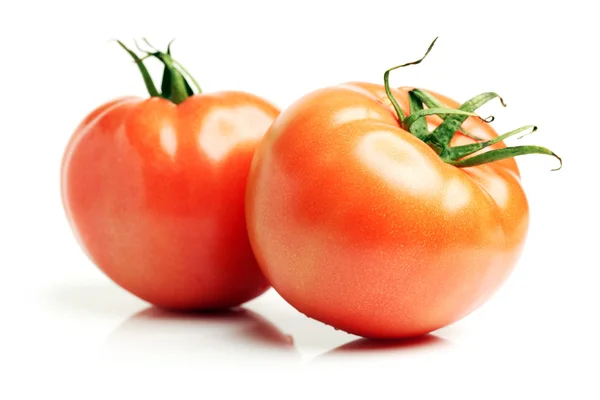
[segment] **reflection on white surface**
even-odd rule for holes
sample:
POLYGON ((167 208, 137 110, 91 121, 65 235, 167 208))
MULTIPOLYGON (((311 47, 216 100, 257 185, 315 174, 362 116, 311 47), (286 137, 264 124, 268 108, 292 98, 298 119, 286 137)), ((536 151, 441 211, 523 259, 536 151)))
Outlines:
MULTIPOLYGON (((44 393, 57 392, 65 399, 206 398, 270 398, 274 399, 343 398, 390 398, 391 392, 403 398, 422 398, 414 395, 427 393, 426 398, 448 398, 448 388, 453 387, 461 394, 470 387, 478 399, 491 388, 507 390, 500 398, 522 398, 521 384, 528 383, 538 396, 540 387, 552 392, 565 376, 578 384, 593 381, 595 368, 581 368, 583 359, 593 360, 592 340, 580 343, 594 332, 582 333, 574 341, 571 328, 579 316, 574 313, 568 326, 553 326, 550 330, 532 329, 541 325, 531 315, 551 325, 557 309, 543 313, 543 299, 530 305, 504 292, 482 310, 474 313, 467 320, 420 338, 402 341, 371 341, 343 333, 298 313, 272 290, 241 308, 228 313, 206 314, 172 314, 150 307, 103 278, 101 281, 46 285, 38 289, 41 296, 22 296, 18 307, 8 308, 8 321, 15 320, 2 331, 6 336, 0 344, 0 360, 11 367, 0 388, 0 398, 42 398, 44 393), (12 383, 21 397, 3 394, 12 383), (205 388, 212 385, 224 396, 210 396, 205 388), (364 392, 358 391, 352 386, 363 385, 364 392), (11 379, 11 372, 17 371, 18 379, 11 379)), ((564 388, 572 394, 572 386, 565 384, 564 388)), ((575 394, 563 398, 586 398, 575 394)))
POLYGON ((165 363, 183 364, 194 363, 224 363, 249 361, 254 364, 269 361, 293 361, 299 359, 299 354, 295 351, 292 338, 279 331, 276 327, 258 314, 243 308, 239 308, 227 311, 206 313, 173 313, 153 307, 149 307, 126 320, 109 335, 102 347, 102 353, 113 361, 143 363, 159 362, 163 367, 165 363))
POLYGON ((402 359, 404 357, 418 355, 433 351, 440 351, 451 348, 452 344, 447 340, 433 334, 430 334, 419 337, 399 340, 372 340, 363 338, 352 341, 323 354, 314 360, 317 361, 334 360, 347 357, 357 359, 361 359, 375 357, 379 359, 392 358, 402 359))
MULTIPOLYGON (((62 327, 56 334, 69 349, 79 348, 86 354, 87 363, 101 362, 107 366, 162 367, 210 367, 217 365, 230 367, 299 365, 312 360, 336 360, 345 355, 351 355, 351 359, 376 358, 392 361, 406 360, 408 353, 418 356, 428 353, 435 353, 450 343, 434 335, 407 341, 370 341, 332 328, 297 312, 272 289, 246 306, 227 311, 207 313, 175 313, 153 307, 129 294, 114 284, 107 281, 102 284, 85 283, 50 287, 46 292, 44 303, 47 310, 57 317, 55 324, 62 327)), ((60 348, 53 349, 61 353, 60 348)))

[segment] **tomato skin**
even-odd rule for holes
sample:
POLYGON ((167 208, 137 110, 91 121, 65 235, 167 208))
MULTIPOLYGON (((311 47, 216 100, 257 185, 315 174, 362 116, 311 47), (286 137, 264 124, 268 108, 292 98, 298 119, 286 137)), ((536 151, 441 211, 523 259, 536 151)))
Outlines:
MULTIPOLYGON (((293 306, 308 316, 350 333, 373 338, 400 338, 422 335, 459 320, 485 302, 508 277, 521 253, 528 226, 528 206, 515 161, 510 159, 474 167, 460 169, 445 163, 425 144, 401 128, 382 85, 351 83, 312 92, 297 101, 276 119, 256 152, 247 187, 246 214, 250 240, 261 269, 278 293, 293 306)), ((498 136, 490 126, 470 117, 462 126, 483 139, 498 136)), ((393 92, 407 116, 409 112, 406 87, 393 92)), ((443 96, 432 93, 448 106, 456 108, 459 104, 443 96)), ((458 133, 452 142, 463 144, 472 140, 458 133)), ((427 117, 430 125, 440 124, 439 117, 427 117)), ((491 148, 505 147, 502 142, 491 148)))
POLYGON ((248 241, 244 213, 244 198, 247 176, 255 148, 278 112, 275 107, 256 96, 241 92, 218 92, 191 96, 179 105, 158 97, 146 99, 132 98, 117 99, 96 109, 78 127, 65 151, 62 167, 62 198, 68 219, 81 245, 95 264, 116 283, 137 296, 157 306, 172 309, 217 309, 238 305, 263 293, 269 286, 257 265, 248 241))

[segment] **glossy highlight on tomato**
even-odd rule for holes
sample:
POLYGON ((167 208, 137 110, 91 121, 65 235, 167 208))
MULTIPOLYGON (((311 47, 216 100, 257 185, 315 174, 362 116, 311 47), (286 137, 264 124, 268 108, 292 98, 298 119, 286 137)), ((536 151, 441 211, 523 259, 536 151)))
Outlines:
MULTIPOLYGON (((211 309, 235 306, 262 294, 270 286, 257 266, 248 240, 244 214, 244 198, 247 176, 255 148, 279 111, 267 101, 252 94, 235 91, 194 94, 180 71, 174 67, 169 52, 157 54, 165 61, 164 95, 158 95, 152 83, 149 87, 150 98, 120 98, 99 107, 84 119, 73 135, 65 151, 62 167, 62 198, 69 221, 80 243, 93 262, 115 282, 135 295, 155 305, 170 309, 211 309)), ((142 62, 138 61, 142 73, 146 72, 142 62)))

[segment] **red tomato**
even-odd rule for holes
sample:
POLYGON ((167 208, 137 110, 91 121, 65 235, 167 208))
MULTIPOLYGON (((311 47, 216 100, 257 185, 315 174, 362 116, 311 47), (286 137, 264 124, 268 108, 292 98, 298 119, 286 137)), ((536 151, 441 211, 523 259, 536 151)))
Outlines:
MULTIPOLYGON (((96 109, 78 127, 66 149, 62 166, 62 194, 67 216, 81 244, 94 263, 115 282, 137 296, 158 306, 175 309, 209 309, 235 306, 263 293, 269 286, 257 265, 248 240, 244 215, 244 197, 247 176, 255 147, 279 112, 275 107, 257 96, 235 91, 190 95, 180 82, 169 89, 171 97, 127 98, 115 100, 96 109)), ((181 77, 166 64, 166 72, 177 78, 181 77)))
MULTIPOLYGON (((248 182, 246 212, 250 240, 259 264, 270 283, 285 300, 306 315, 347 332, 371 338, 398 338, 422 335, 458 320, 477 308, 489 298, 509 275, 521 253, 528 228, 529 211, 516 163, 510 158, 486 164, 461 168, 444 161, 433 148, 409 132, 392 107, 383 85, 351 83, 319 90, 305 96, 281 113, 267 133, 255 156, 248 182)), ((471 117, 462 124, 462 129, 481 139, 495 139, 497 133, 483 120, 471 117)), ((411 115, 407 88, 391 91, 405 115, 411 115)), ((433 94, 433 99, 452 109, 459 108, 458 103, 444 96, 433 94)), ((457 132, 452 140, 453 146, 476 141, 457 132)), ((443 122, 439 116, 428 116, 430 131, 443 122)), ((497 150, 506 147, 500 142, 488 148, 497 150)))

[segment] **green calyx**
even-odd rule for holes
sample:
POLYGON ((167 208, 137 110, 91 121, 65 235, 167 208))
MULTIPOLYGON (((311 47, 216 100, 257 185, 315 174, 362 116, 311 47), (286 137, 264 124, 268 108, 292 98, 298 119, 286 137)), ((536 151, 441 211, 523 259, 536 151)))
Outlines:
POLYGON ((138 66, 149 94, 152 97, 161 97, 169 100, 178 105, 191 95, 201 93, 202 91, 198 83, 187 71, 184 67, 172 58, 171 53, 171 47, 172 41, 168 44, 166 52, 162 52, 153 47, 146 39, 142 39, 151 50, 144 50, 136 43, 137 49, 145 54, 141 58, 134 52, 127 47, 120 41, 116 41, 133 59, 138 66), (161 87, 161 92, 159 92, 154 83, 151 76, 144 63, 145 60, 151 57, 158 59, 164 66, 161 87), (196 90, 188 83, 188 79, 196 90))
POLYGON ((491 92, 482 93, 465 102, 457 109, 448 108, 429 93, 420 89, 414 89, 408 92, 410 109, 410 114, 406 117, 392 93, 389 82, 389 75, 391 71, 404 67, 421 63, 427 56, 436 42, 437 37, 430 45, 423 57, 418 60, 393 67, 384 72, 384 84, 386 93, 398 117, 401 127, 429 145, 440 157, 444 162, 459 167, 470 167, 527 154, 540 154, 554 156, 560 163, 559 167, 552 170, 559 170, 562 166, 562 159, 553 152, 546 148, 538 146, 517 146, 495 149, 475 155, 473 154, 483 149, 508 138, 523 133, 521 137, 537 131, 537 126, 525 126, 486 141, 465 131, 462 126, 468 117, 476 117, 487 123, 492 122, 494 117, 481 118, 474 112, 480 107, 493 99, 498 98, 502 105, 507 106, 498 94, 491 92), (450 143, 457 131, 476 141, 472 144, 451 147, 450 143), (430 133, 425 119, 429 115, 438 115, 444 121, 430 133))

